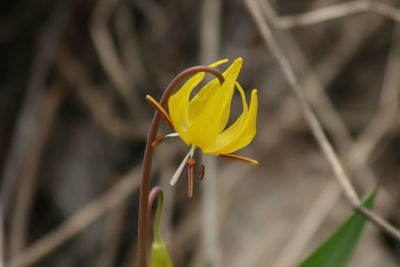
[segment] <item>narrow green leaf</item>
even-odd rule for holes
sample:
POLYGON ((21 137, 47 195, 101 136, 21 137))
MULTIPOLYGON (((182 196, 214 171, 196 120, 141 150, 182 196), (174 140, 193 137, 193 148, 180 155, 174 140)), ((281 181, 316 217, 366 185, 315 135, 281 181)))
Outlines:
MULTIPOLYGON (((363 230, 366 221, 363 216, 353 211, 353 214, 337 229, 335 233, 331 236, 319 247, 304 260, 298 267, 345 267, 349 262, 359 240, 363 230)), ((364 206, 370 209, 372 208, 376 194, 376 190, 367 195, 363 203, 364 206)))

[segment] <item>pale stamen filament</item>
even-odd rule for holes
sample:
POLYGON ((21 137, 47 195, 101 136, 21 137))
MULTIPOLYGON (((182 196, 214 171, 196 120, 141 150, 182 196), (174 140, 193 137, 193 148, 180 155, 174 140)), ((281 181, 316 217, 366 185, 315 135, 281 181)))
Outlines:
POLYGON ((191 148, 179 166, 172 177, 170 183, 171 186, 175 185, 182 172, 189 157, 193 157, 195 149, 196 148, 195 145, 192 145, 191 148))
POLYGON ((178 137, 179 135, 179 134, 175 132, 173 133, 171 133, 164 136, 166 137, 178 137))

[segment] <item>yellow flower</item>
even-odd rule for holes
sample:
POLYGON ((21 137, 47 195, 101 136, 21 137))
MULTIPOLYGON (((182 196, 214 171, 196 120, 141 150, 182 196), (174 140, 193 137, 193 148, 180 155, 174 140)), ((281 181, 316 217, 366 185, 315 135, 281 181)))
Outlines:
MULTIPOLYGON (((253 90, 250 108, 248 108, 243 90, 236 81, 238 75, 242 66, 242 59, 238 58, 233 63, 223 74, 225 81, 221 84, 216 78, 202 87, 198 93, 190 100, 190 95, 193 90, 204 78, 205 73, 199 73, 192 77, 182 86, 180 90, 170 97, 168 104, 169 114, 172 120, 174 128, 185 143, 189 145, 193 145, 202 149, 203 153, 217 154, 222 154, 231 153, 249 144, 255 135, 256 131, 257 99, 257 90, 253 90), (242 98, 243 106, 243 112, 240 116, 230 127, 226 128, 230 113, 230 107, 235 85, 237 85, 238 90, 242 98)), ((227 61, 225 60, 209 65, 213 67, 227 61)))
MULTIPOLYGON (((205 76, 204 72, 198 73, 186 81, 178 91, 169 98, 168 105, 169 114, 165 114, 165 110, 160 111, 167 119, 176 132, 165 137, 179 136, 186 144, 192 146, 189 152, 173 177, 170 184, 174 184, 179 176, 185 164, 193 155, 195 148, 200 148, 203 153, 218 155, 222 157, 244 161, 251 164, 257 164, 257 161, 239 156, 230 154, 242 148, 250 143, 256 134, 256 121, 258 104, 257 89, 252 90, 251 97, 250 106, 248 106, 245 94, 240 84, 236 81, 242 66, 243 58, 237 58, 227 69, 223 74, 224 80, 222 83, 216 78, 206 84, 192 97, 193 91, 203 80, 205 76), (235 87, 240 94, 242 101, 242 113, 232 125, 226 127, 230 116, 231 103, 235 87)), ((222 60, 208 66, 215 67, 228 61, 229 60, 222 60)))

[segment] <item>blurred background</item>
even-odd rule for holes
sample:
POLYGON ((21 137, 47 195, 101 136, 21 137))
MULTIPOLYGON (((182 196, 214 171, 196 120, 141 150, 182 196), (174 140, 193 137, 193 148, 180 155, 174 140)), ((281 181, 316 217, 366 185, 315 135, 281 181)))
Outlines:
MULTIPOLYGON (((258 132, 252 143, 237 153, 260 161, 256 167, 220 158, 206 158, 206 180, 195 183, 194 199, 186 198, 186 179, 181 179, 175 187, 169 186, 169 179, 187 152, 187 146, 178 139, 167 140, 156 149, 153 167, 153 183, 164 187, 166 204, 162 220, 162 234, 171 251, 175 266, 293 267, 330 234, 351 212, 350 206, 342 195, 331 169, 314 139, 280 67, 262 37, 246 4, 254 4, 275 33, 279 44, 293 67, 325 130, 346 168, 357 191, 362 195, 381 184, 375 211, 400 228, 399 203, 399 148, 400 30, 400 1, 276 0, 223 1, 219 0, 188 1, 172 0, 101 0, 97 1, 37 0, 33 1, 7 1, 2 3, 0 19, 0 207, 0 265, 13 267, 32 266, 94 266, 99 267, 136 266, 136 249, 139 177, 146 135, 154 111, 143 98, 147 93, 158 99, 170 80, 182 70, 193 65, 208 64, 223 58, 243 57, 244 63, 239 79, 249 98, 251 88, 259 88, 258 132)), ((350 266, 400 266, 400 246, 375 226, 369 225, 350 266)), ((232 109, 232 120, 242 111, 238 93, 232 109)), ((170 133, 168 126, 163 122, 159 133, 170 133)))

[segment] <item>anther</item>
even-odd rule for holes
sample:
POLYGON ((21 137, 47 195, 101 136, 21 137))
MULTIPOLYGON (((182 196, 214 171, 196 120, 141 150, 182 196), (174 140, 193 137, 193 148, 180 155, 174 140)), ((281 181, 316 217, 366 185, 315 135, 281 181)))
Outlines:
POLYGON ((160 114, 166 121, 172 129, 173 127, 174 129, 172 120, 171 118, 167 112, 163 107, 163 106, 158 103, 154 98, 149 95, 146 95, 146 99, 160 114))
POLYGON ((154 148, 161 144, 166 138, 166 136, 165 135, 161 135, 157 137, 156 138, 151 144, 152 148, 154 148))
POLYGON ((225 158, 227 159, 234 160, 246 163, 252 165, 257 165, 258 163, 258 161, 253 159, 237 155, 231 154, 219 154, 219 157, 225 158))
POLYGON ((193 197, 194 185, 194 175, 195 161, 193 158, 189 158, 187 162, 188 168, 188 190, 187 194, 188 198, 192 198, 193 197))
POLYGON ((199 180, 201 181, 204 177, 205 171, 205 167, 203 163, 200 167, 198 176, 198 180, 199 180))

